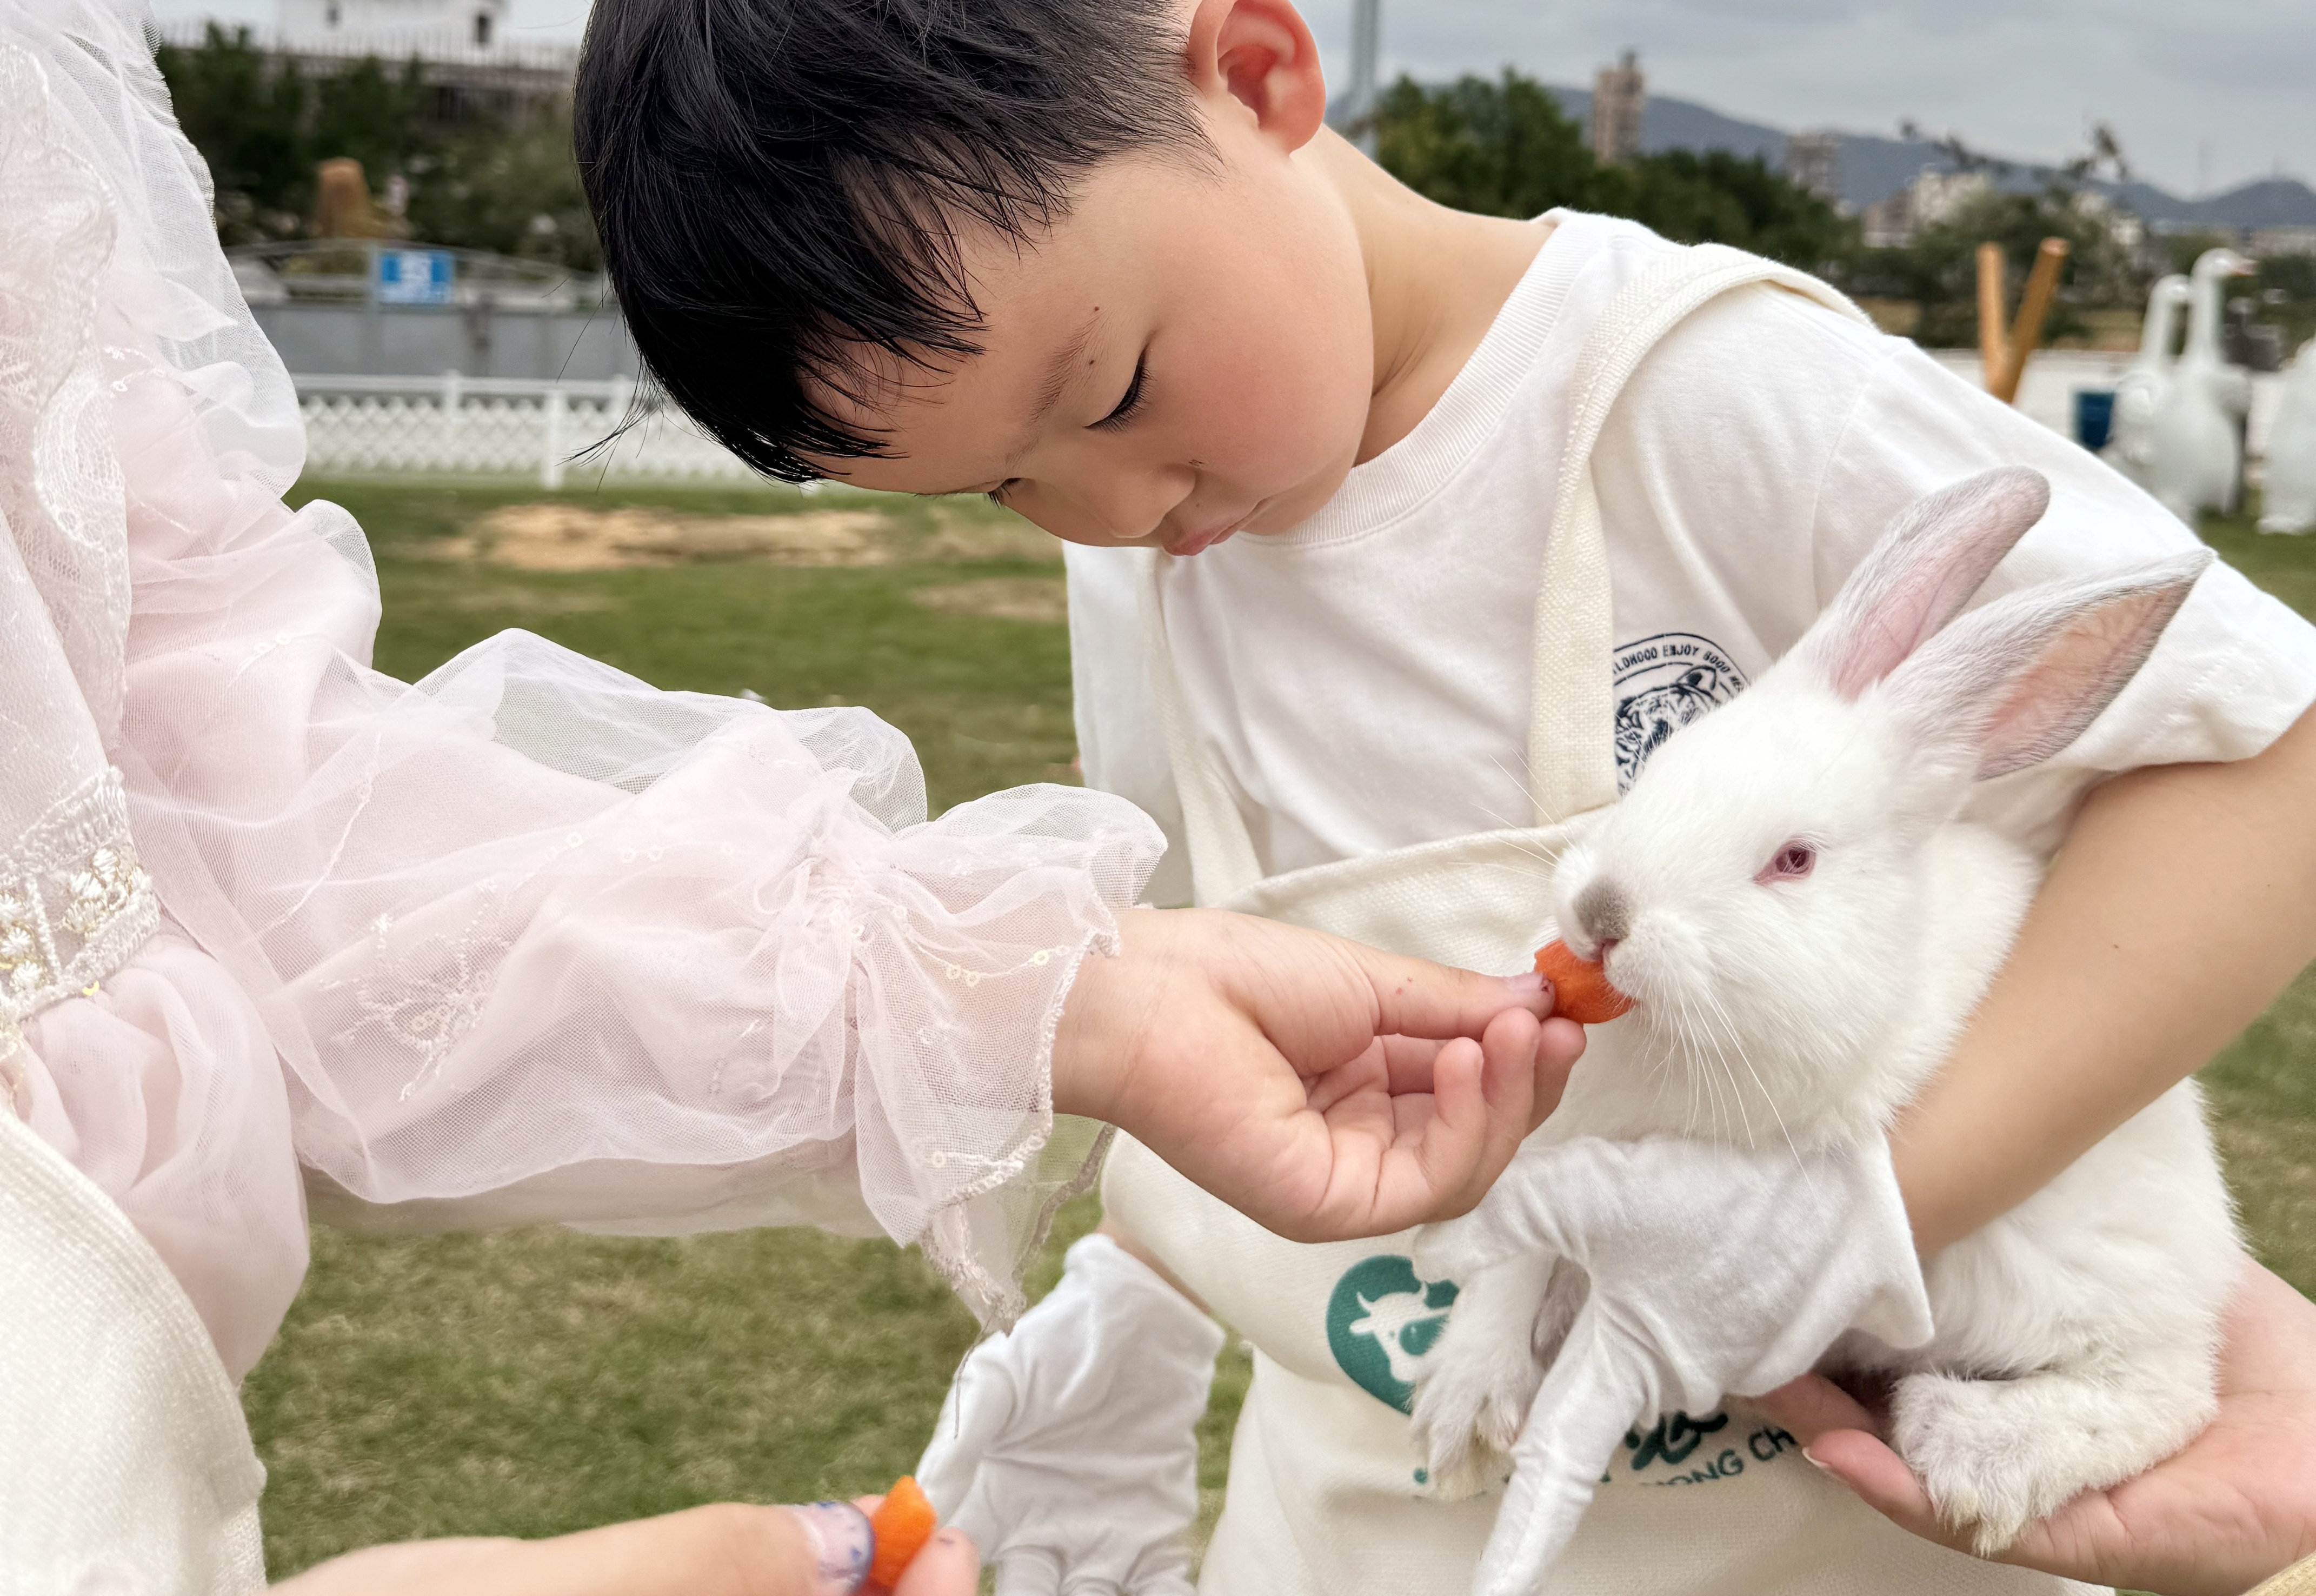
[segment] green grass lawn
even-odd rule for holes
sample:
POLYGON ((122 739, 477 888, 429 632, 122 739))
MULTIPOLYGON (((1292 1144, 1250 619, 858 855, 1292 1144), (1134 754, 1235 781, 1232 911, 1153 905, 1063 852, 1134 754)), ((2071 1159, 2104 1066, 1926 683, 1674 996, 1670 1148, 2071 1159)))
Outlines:
MULTIPOLYGON (((539 1536, 722 1498, 799 1501, 878 1489, 913 1465, 974 1324, 913 1253, 801 1232, 758 1232, 664 1241, 610 1240, 546 1229, 421 1238, 356 1236, 321 1229, 307 1287, 243 1395, 270 1478, 264 1506, 269 1563, 277 1578, 340 1551, 385 1539, 470 1532, 539 1536)), ((780 706, 865 703, 908 735, 921 752, 936 809, 1020 781, 1073 779, 1066 629, 1055 620, 999 619, 942 601, 975 584, 1050 584, 1058 575, 1047 550, 1007 534, 1007 517, 974 501, 925 504, 771 492, 609 494, 307 485, 355 512, 373 538, 386 601, 378 664, 412 679, 493 631, 524 626, 668 687, 759 694, 780 706), (873 508, 890 518, 886 564, 819 568, 706 560, 659 568, 551 574, 444 560, 439 551, 486 511, 549 497, 583 505, 650 505, 699 516, 873 508)), ((2316 980, 2309 976, 2205 1073, 2235 1183, 2260 1256, 2304 1291, 2316 1290, 2316 980)), ((2260 539, 2240 522, 2210 530, 2220 551, 2306 613, 2316 613, 2316 540, 2260 539)), ((1202 1433, 1202 1486, 1212 1517, 1248 1362, 1237 1348, 1225 1356, 1202 1433)), ((1062 1247, 1094 1222, 1088 1199, 1066 1211, 1031 1286, 1050 1285, 1062 1247)))

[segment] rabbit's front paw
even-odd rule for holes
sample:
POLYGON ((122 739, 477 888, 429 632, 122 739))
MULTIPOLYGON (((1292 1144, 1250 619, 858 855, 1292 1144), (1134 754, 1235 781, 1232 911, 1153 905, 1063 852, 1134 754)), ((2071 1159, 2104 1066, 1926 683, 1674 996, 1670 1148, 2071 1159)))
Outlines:
POLYGON ((2029 1524, 2050 1514, 2083 1490, 2104 1488, 2136 1476, 2187 1443, 2215 1410, 2207 1375, 2199 1378, 2190 1360, 2178 1369, 2143 1369, 2095 1377, 2049 1369, 2009 1379, 1970 1380, 1937 1374, 1916 1374, 1900 1381, 1894 1395, 1893 1441, 1920 1478, 1940 1518, 1950 1529, 1969 1534, 1979 1556, 1992 1556, 2011 1545, 2029 1524))
POLYGON ((1540 1288, 1536 1268, 1519 1262, 1483 1271, 1464 1288, 1418 1378, 1412 1410, 1414 1438, 1427 1458, 1429 1476, 1436 1493, 1450 1501, 1468 1497, 1501 1485, 1510 1472, 1510 1456, 1542 1376, 1532 1345, 1540 1288))

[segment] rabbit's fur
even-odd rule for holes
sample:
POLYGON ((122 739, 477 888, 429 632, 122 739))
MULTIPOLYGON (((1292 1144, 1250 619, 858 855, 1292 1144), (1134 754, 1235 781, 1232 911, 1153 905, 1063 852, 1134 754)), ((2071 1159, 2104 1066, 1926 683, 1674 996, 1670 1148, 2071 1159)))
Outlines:
MULTIPOLYGON (((1924 500, 1893 525, 1816 625, 1750 692, 1673 736, 1617 807, 1560 860, 1553 885, 1558 932, 1581 956, 1604 951, 1611 980, 1637 1002, 1628 1018, 1600 1029, 1544 1137, 1677 1133, 1779 1148, 1878 1137, 1942 1061, 2009 949, 2042 874, 2035 858, 1992 831, 1959 819, 1973 781, 2034 764, 2068 745, 2130 681, 2210 557, 2203 550, 2115 578, 2026 590, 1952 620, 2048 502, 2042 477, 2017 469, 1989 474, 1924 500)), ((1933 1257, 1925 1271, 1937 1337, 1911 1353, 1845 1342, 1827 1364, 1894 1376, 1894 1440, 1946 1520, 1991 1552, 2080 1491, 2127 1479, 2184 1445, 2213 1415, 2219 1318, 2240 1265, 2239 1238, 2193 1081, 2178 1084, 2001 1218, 1933 1257)), ((1582 1287, 1540 1259, 1499 1266, 1465 1283, 1415 1398, 1416 1431, 1445 1493, 1466 1493, 1501 1477, 1508 1451, 1582 1287)))

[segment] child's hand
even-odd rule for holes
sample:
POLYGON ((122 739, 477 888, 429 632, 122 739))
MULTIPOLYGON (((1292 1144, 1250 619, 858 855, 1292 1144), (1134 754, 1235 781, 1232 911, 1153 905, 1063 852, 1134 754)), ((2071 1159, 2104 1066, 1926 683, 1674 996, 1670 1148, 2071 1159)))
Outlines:
MULTIPOLYGON (((860 1583, 868 1565, 866 1520, 834 1503, 798 1509, 725 1503, 602 1527, 548 1539, 468 1538, 405 1542, 373 1547, 333 1560, 271 1588, 283 1596, 971 1596, 978 1590, 979 1558, 969 1538, 956 1529, 944 1529, 924 1547, 891 1592, 860 1583)), ((874 1511, 879 1497, 857 1501, 862 1515, 874 1511)))
MULTIPOLYGON (((2301 1558, 2316 1554, 2316 1306, 2264 1269, 2249 1268, 2226 1320, 2221 1369, 2220 1413, 2201 1437, 2147 1474, 2107 1491, 2087 1493, 2036 1525, 1996 1560, 2099 1585, 2112 1584, 2177 1596, 2232 1596, 2301 1558)), ((1892 1520, 1924 1538, 1967 1551, 1967 1537, 1952 1537, 1937 1523, 1918 1479, 1880 1438, 1877 1415, 1831 1384, 1813 1375, 1761 1399, 1763 1409, 1804 1441, 1807 1456, 1892 1520)))
POLYGON ((1088 958, 1070 993, 1054 1048, 1056 1107, 1118 1123, 1197 1183, 1289 1240, 1315 1241, 1384 1234, 1469 1209, 1501 1172, 1523 1138, 1553 1110, 1584 1041, 1581 1027, 1549 1015, 1551 994, 1534 975, 1501 980, 1398 957, 1282 923, 1216 911, 1133 911, 1118 916, 1123 950, 1116 958, 1088 958))

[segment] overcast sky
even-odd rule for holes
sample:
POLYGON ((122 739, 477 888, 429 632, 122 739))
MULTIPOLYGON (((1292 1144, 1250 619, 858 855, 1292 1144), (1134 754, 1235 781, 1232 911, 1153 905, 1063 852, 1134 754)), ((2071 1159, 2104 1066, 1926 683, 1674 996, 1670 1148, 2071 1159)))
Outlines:
MULTIPOLYGON (((2081 149, 2090 120, 2108 120, 2134 165, 2152 181, 2188 197, 2281 172, 2316 183, 2316 0, 1385 0, 1385 74, 1438 77, 1511 65, 1552 83, 1589 85, 1593 70, 1626 46, 1639 49, 1652 91, 1702 103, 1730 115, 1789 129, 1822 127, 1893 135, 1902 117, 2009 156, 2057 161, 2081 149)), ((509 0, 519 37, 575 37, 587 0, 509 0)), ((1302 0, 1337 82, 1346 74, 1350 0, 1302 0)), ((218 14, 271 24, 273 0, 155 0, 164 18, 218 14)))

